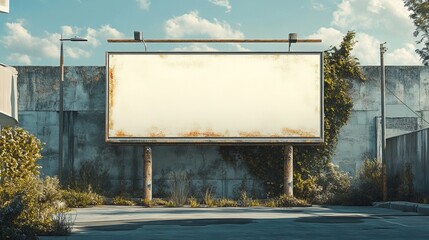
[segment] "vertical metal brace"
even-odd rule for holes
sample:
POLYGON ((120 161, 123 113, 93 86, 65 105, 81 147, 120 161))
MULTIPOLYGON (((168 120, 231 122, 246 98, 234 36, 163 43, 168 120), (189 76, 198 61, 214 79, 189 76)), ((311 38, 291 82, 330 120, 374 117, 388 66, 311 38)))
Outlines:
POLYGON ((134 40, 143 42, 145 48, 145 52, 147 52, 147 46, 145 41, 144 38, 143 32, 138 31, 134 31, 134 40))
POLYGON ((289 53, 291 49, 291 44, 293 43, 297 43, 298 39, 297 37, 297 33, 289 33, 289 40, 288 38, 289 42, 288 40, 289 44, 289 53))

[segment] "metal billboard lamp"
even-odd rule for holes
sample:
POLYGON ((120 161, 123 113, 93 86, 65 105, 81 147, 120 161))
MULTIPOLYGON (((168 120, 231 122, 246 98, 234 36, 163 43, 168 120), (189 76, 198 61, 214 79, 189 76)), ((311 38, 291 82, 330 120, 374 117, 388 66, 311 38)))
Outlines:
POLYGON ((289 51, 290 53, 291 45, 292 43, 296 43, 298 42, 297 33, 289 33, 289 40, 288 38, 289 42, 288 40, 289 44, 289 51))
POLYGON ((80 42, 89 41, 85 38, 78 37, 68 38, 63 38, 61 34, 60 43, 61 41, 60 50, 60 59, 61 77, 60 81, 59 98, 59 141, 58 143, 59 161, 58 175, 61 183, 62 179, 62 175, 63 155, 63 138, 64 132, 63 134, 64 128, 64 99, 63 101, 64 95, 64 91, 63 87, 64 79, 64 63, 63 42, 65 41, 80 42))

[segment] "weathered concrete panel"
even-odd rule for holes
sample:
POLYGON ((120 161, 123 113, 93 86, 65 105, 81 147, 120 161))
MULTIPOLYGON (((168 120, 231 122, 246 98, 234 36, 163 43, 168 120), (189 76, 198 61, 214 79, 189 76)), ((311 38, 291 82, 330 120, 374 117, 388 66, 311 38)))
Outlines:
MULTIPOLYGON (((367 77, 366 82, 352 81, 351 91, 354 105, 351 118, 348 124, 341 129, 334 162, 342 166, 354 167, 350 162, 355 162, 357 167, 361 164, 364 157, 373 158, 379 157, 381 142, 381 135, 377 136, 376 118, 381 116, 381 99, 380 76, 380 67, 376 66, 364 66, 363 70, 367 77)), ((427 110, 429 107, 429 68, 418 66, 387 66, 386 71, 386 133, 387 137, 396 136, 423 128, 429 126, 429 114, 427 110)), ((343 169, 352 173, 354 169, 343 169)))
POLYGON ((429 197, 429 129, 422 130, 399 136, 387 139, 386 159, 388 178, 393 179, 404 173, 405 164, 411 164, 414 179, 413 180, 415 191, 421 196, 429 197))
MULTIPOLYGON (((114 192, 121 188, 134 189, 141 189, 143 170, 142 159, 143 151, 142 146, 119 146, 106 144, 104 140, 105 132, 105 67, 65 67, 65 136, 64 141, 66 158, 64 158, 63 169, 79 170, 80 166, 87 161, 95 162, 99 168, 108 171, 113 187, 111 191, 114 192)), ((40 162, 43 167, 42 174, 58 175, 58 96, 60 72, 58 67, 15 67, 19 73, 18 89, 19 93, 19 114, 20 124, 46 143, 43 152, 43 158, 40 162)), ((247 186, 257 185, 243 166, 226 166, 221 160, 216 147, 209 147, 165 146, 163 147, 153 147, 154 165, 154 194, 160 189, 158 183, 169 184, 172 180, 172 172, 192 171, 195 176, 194 187, 202 190, 204 184, 216 186, 218 195, 231 196, 246 176, 247 186)), ((377 157, 377 151, 381 139, 377 135, 376 118, 380 116, 380 67, 363 67, 368 79, 364 82, 353 81, 352 94, 354 105, 350 122, 341 131, 334 160, 342 169, 353 173, 365 157, 377 157)), ((386 81, 389 89, 416 112, 422 115, 418 116, 407 108, 390 92, 386 91, 388 125, 387 137, 408 132, 421 127, 429 127, 429 67, 387 67, 386 81)))

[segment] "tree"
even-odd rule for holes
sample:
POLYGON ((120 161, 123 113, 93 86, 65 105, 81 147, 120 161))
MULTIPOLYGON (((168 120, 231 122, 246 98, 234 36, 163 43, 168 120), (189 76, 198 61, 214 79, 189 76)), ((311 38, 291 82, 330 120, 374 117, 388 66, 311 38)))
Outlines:
MULTIPOLYGON (((346 124, 350 116, 353 105, 350 92, 350 79, 365 80, 365 77, 359 65, 358 59, 352 56, 351 52, 355 43, 355 32, 351 31, 347 33, 339 47, 332 47, 325 51, 324 56, 324 111, 325 115, 324 124, 324 142, 318 146, 300 146, 294 148, 294 173, 295 195, 303 197, 309 197, 306 192, 308 189, 315 188, 316 180, 315 176, 319 175, 329 164, 334 153, 341 127, 346 124)), ((246 165, 250 173, 264 182, 268 197, 281 194, 283 182, 282 165, 282 146, 230 147, 224 147, 220 147, 219 151, 225 160, 231 163, 246 165)))
POLYGON ((429 66, 429 2, 426 0, 404 0, 404 4, 410 12, 410 17, 413 21, 416 28, 413 34, 417 39, 416 44, 423 44, 423 47, 420 49, 416 49, 416 53, 418 53, 424 65, 429 66))

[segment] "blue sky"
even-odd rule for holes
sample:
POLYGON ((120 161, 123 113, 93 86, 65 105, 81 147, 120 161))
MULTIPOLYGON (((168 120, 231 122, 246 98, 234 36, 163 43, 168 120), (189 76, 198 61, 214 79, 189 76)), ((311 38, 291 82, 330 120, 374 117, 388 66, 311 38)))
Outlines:
MULTIPOLYGON (((129 44, 107 43, 107 39, 133 38, 133 30, 143 31, 146 39, 161 38, 288 38, 288 33, 297 32, 299 38, 321 38, 323 43, 297 44, 291 48, 295 51, 322 51, 333 45, 338 45, 345 33, 349 30, 357 31, 357 42, 354 53, 360 60, 362 65, 379 65, 379 43, 387 42, 388 51, 384 58, 387 65, 421 65, 419 58, 414 52, 416 45, 412 34, 414 27, 401 0, 108 0, 10 0, 10 13, 0 13, 0 62, 15 66, 20 65, 50 65, 55 66, 59 64, 59 40, 62 33, 65 38, 77 36, 88 38, 89 42, 65 42, 65 65, 85 65, 103 66, 105 62, 105 51, 144 51, 143 44, 129 44)), ((148 51, 287 51, 289 46, 282 44, 148 44, 148 51)))

